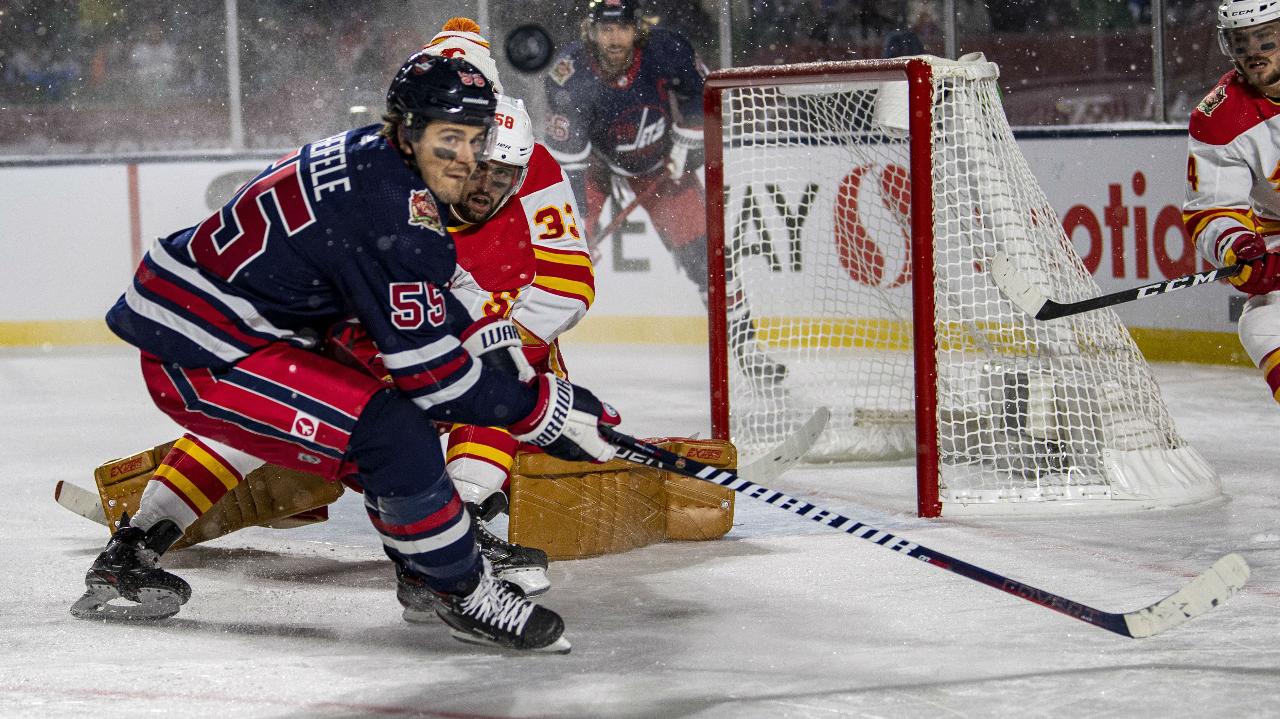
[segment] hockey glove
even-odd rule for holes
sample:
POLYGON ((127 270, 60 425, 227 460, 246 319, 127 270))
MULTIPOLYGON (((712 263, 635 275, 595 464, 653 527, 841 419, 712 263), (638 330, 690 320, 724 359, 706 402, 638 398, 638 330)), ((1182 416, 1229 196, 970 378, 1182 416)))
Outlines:
POLYGON ((1268 253, 1248 263, 1242 272, 1229 280, 1238 290, 1251 295, 1267 294, 1280 288, 1280 253, 1268 253))
POLYGON ((686 173, 696 171, 703 163, 705 159, 704 150, 704 141, 701 128, 689 129, 673 126, 672 138, 673 142, 666 165, 667 170, 671 179, 678 180, 686 173))
POLYGON ((1227 242, 1225 247, 1222 251, 1222 266, 1227 266, 1262 257, 1268 250, 1265 240, 1257 234, 1252 232, 1241 232, 1236 234, 1227 242))
POLYGON ((525 418, 510 426, 509 430, 519 440, 541 448, 550 456, 569 461, 605 462, 614 456, 615 448, 600 436, 599 425, 616 426, 621 420, 614 408, 596 398, 590 391, 572 384, 549 373, 537 377, 533 385, 538 392, 538 400, 532 412, 525 418))
POLYGON ((479 359, 487 369, 496 369, 515 377, 524 382, 534 379, 535 373, 522 351, 522 340, 518 329, 511 320, 489 316, 476 321, 461 334, 462 345, 473 357, 479 359))

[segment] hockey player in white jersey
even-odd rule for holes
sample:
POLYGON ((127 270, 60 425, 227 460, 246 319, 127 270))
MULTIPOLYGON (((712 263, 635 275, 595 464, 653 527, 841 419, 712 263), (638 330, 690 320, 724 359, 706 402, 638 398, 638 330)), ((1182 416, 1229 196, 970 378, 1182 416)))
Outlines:
POLYGON ((1280 0, 1224 0, 1218 11, 1218 44, 1234 65, 1191 114, 1186 196, 1183 208, 1183 220, 1200 254, 1220 267, 1248 261, 1248 266, 1229 282, 1249 296, 1238 323, 1238 335, 1251 360, 1261 369, 1274 397, 1280 402, 1280 291, 1280 0))

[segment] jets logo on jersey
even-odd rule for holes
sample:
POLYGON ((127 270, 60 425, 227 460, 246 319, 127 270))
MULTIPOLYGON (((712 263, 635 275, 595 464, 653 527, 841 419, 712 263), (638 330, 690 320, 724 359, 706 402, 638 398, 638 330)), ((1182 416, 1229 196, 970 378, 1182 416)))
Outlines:
POLYGON ((1197 105, 1197 109, 1206 116, 1210 116, 1216 108, 1222 104, 1226 98, 1226 84, 1221 84, 1212 91, 1197 105))
POLYGON ((441 222, 437 204, 429 190, 415 190, 410 193, 409 200, 409 224, 437 232, 443 232, 443 227, 441 222))
POLYGON ((639 120, 631 121, 635 111, 628 112, 611 127, 611 132, 616 140, 615 149, 620 152, 633 152, 640 151, 658 142, 664 137, 666 130, 666 118, 656 109, 651 118, 648 105, 641 108, 639 120))
POLYGON ((575 67, 571 58, 566 57, 557 62, 549 73, 552 80, 562 87, 575 72, 575 67))

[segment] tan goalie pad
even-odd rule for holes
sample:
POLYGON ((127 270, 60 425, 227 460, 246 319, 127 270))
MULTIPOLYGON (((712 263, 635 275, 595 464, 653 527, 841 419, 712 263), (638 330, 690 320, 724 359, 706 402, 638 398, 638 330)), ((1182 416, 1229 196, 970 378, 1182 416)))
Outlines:
MULTIPOLYGON (((542 453, 522 453, 517 456, 511 479, 509 541, 543 549, 551 559, 569 559, 615 553, 667 540, 703 540, 719 538, 731 529, 733 517, 734 491, 718 485, 621 460, 598 464, 561 461, 542 453)), ((736 449, 728 441, 673 439, 656 443, 677 454, 717 467, 736 467, 736 449)))
MULTIPOLYGON (((295 515, 325 506, 337 500, 345 490, 340 483, 327 481, 317 476, 272 465, 265 465, 251 473, 190 526, 173 548, 179 548, 210 540, 249 526, 295 527, 325 520, 321 515, 302 518, 295 515)), ((114 528, 124 512, 135 513, 146 484, 174 443, 169 442, 124 458, 107 462, 95 470, 95 480, 110 529, 114 528)))

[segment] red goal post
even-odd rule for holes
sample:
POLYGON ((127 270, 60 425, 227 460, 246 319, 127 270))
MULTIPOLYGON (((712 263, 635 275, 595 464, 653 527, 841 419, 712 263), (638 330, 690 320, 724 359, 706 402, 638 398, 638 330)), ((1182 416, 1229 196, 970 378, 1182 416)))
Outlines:
POLYGON ((712 436, 734 440, 747 462, 781 441, 818 406, 831 406, 833 419, 809 458, 818 461, 914 459, 918 515, 1163 507, 1201 501, 1221 494, 1217 476, 1177 434, 1143 358, 1112 311, 1038 324, 1017 312, 988 279, 983 263, 999 250, 1059 297, 1085 297, 1099 293, 1018 150, 1000 107, 996 66, 979 57, 958 61, 921 57, 725 69, 708 75, 704 97, 708 228, 710 369, 712 436), (785 365, 786 375, 761 373, 760 366, 785 365))

